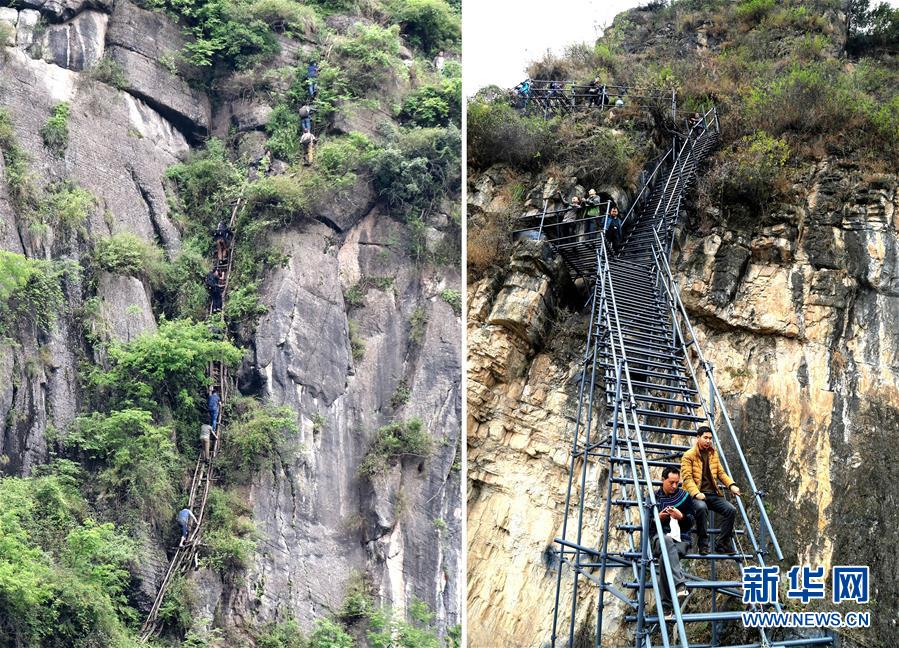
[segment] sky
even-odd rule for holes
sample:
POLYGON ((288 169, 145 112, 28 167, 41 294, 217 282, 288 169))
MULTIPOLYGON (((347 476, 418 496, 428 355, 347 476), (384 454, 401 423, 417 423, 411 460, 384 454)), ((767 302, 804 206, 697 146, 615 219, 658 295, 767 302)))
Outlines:
MULTIPOLYGON (((526 76, 525 68, 528 63, 541 57, 548 48, 562 54, 566 45, 578 42, 593 42, 618 13, 646 3, 646 0, 465 0, 463 4, 463 92, 468 97, 486 85, 494 84, 504 87, 513 87, 526 76)), ((894 7, 899 6, 899 0, 887 0, 894 7)))
POLYGON ((527 63, 542 56, 547 49, 562 53, 566 45, 578 42, 593 42, 618 13, 645 3, 646 0, 477 0, 463 2, 463 90, 467 97, 486 85, 494 84, 504 87, 512 87, 524 78, 527 63))

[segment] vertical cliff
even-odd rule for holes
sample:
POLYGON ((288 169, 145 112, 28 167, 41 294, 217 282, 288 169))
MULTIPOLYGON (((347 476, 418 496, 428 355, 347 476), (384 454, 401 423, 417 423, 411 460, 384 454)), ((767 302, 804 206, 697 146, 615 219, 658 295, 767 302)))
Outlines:
MULTIPOLYGON (((0 526, 0 535, 20 532, 22 555, 43 556, 37 563, 23 562, 0 592, 0 645, 112 645, 129 646, 165 572, 174 523, 202 414, 202 381, 191 377, 183 394, 126 394, 129 385, 99 384, 96 377, 120 367, 142 334, 168 335, 171 320, 202 319, 206 300, 201 283, 213 256, 209 233, 243 193, 237 231, 235 282, 227 310, 230 340, 242 350, 234 376, 243 399, 229 405, 235 444, 226 452, 213 517, 199 565, 176 587, 166 608, 161 643, 200 645, 292 645, 306 634, 321 646, 345 636, 367 646, 367 634, 404 622, 428 641, 453 643, 461 621, 460 342, 458 63, 437 71, 431 60, 439 47, 458 55, 458 12, 441 1, 430 2, 432 22, 422 24, 415 3, 319 6, 290 3, 202 3, 206 13, 193 14, 172 3, 163 11, 122 0, 106 3, 13 2, 0 9, 0 204, 0 317, 0 470, 3 492, 20 504, 0 526), (159 496, 160 515, 133 516, 134 493, 112 483, 112 462, 124 462, 122 438, 112 441, 90 422, 115 420, 125 406, 153 410, 140 439, 158 438, 158 465, 172 470, 159 496), (87 578, 83 564, 105 564, 117 580, 90 582, 111 599, 84 605, 84 621, 53 628, 53 614, 83 609, 54 590, 52 580, 87 578), (302 167, 297 109, 304 102, 308 62, 320 64, 318 111, 313 117, 320 155, 313 168, 302 167), (62 548, 96 524, 111 522, 100 548, 117 536, 121 555, 91 549, 84 563, 62 548), (66 521, 47 533, 40 492, 48 483, 67 491, 66 521), (392 425, 419 421, 423 436, 418 454, 383 444, 392 425), (286 420, 253 413, 278 406, 288 407, 286 420), (380 452, 378 470, 363 470, 364 460, 380 452), (33 614, 15 616, 20 601, 30 600, 33 614), (34 572, 42 560, 57 576, 34 572)), ((202 375, 205 360, 183 356, 202 375)))

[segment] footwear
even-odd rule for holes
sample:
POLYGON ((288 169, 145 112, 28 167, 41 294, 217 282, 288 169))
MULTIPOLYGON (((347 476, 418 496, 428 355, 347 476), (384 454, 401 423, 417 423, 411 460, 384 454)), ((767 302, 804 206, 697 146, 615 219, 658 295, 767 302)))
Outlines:
POLYGON ((698 550, 699 555, 707 555, 710 553, 710 549, 708 544, 706 543, 700 543, 698 550))
POLYGON ((736 552, 731 543, 731 545, 725 547, 719 546, 721 545, 716 545, 715 549, 715 553, 725 555, 732 555, 736 554, 736 552))
POLYGON ((685 598, 690 594, 684 584, 682 584, 676 587, 676 594, 678 598, 685 598))

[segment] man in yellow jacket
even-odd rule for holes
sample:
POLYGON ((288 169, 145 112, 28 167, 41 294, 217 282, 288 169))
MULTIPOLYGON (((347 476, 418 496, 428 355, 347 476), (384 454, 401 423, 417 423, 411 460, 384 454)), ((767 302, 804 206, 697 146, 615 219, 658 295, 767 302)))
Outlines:
POLYGON ((710 428, 703 426, 697 430, 697 442, 691 449, 685 452, 681 460, 681 475, 684 488, 692 498, 700 554, 705 555, 709 553, 708 527, 708 509, 718 514, 719 527, 715 550, 719 554, 731 554, 735 552, 733 545, 733 528, 737 509, 725 499, 718 485, 719 481, 735 495, 740 496, 740 489, 723 469, 713 444, 713 436, 710 428))

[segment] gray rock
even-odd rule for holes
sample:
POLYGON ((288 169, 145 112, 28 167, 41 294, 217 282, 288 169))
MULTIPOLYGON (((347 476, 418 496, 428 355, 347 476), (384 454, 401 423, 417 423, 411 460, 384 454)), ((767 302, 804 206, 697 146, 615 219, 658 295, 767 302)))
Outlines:
MULTIPOLYGON (((78 71, 88 68, 102 58, 104 51, 106 29, 109 18, 107 14, 91 10, 85 10, 69 21, 58 25, 50 25, 31 46, 31 50, 39 55, 43 60, 63 68, 78 71)), ((25 30, 24 40, 28 40, 33 34, 33 27, 25 30)))
POLYGON ((35 28, 40 19, 40 12, 30 9, 24 9, 19 12, 16 36, 16 43, 19 48, 26 49, 32 45, 33 41, 35 28))
POLYGON ((366 174, 360 173, 352 187, 334 196, 330 202, 320 205, 314 216, 341 231, 349 229, 371 211, 377 200, 377 196, 372 185, 371 180, 366 174))
POLYGON ((361 106, 353 106, 344 104, 334 113, 332 128, 338 132, 348 134, 352 132, 359 132, 375 140, 382 140, 392 125, 391 116, 379 108, 372 108, 361 106))
POLYGON ((95 9, 106 13, 110 13, 114 4, 113 0, 22 0, 20 4, 25 7, 39 11, 53 22, 60 22, 71 18, 86 9, 95 9))
POLYGON ((232 122, 236 126, 238 131, 241 132, 263 129, 268 122, 273 110, 271 106, 261 103, 253 101, 238 101, 231 104, 232 118, 232 122))
POLYGON ((183 132, 189 135, 200 135, 209 129, 211 118, 211 103, 206 95, 194 89, 184 80, 175 75, 167 68, 153 60, 133 51, 117 46, 113 46, 108 49, 110 58, 122 68, 126 81, 125 90, 147 103, 183 132))
POLYGON ((117 342, 127 342, 136 338, 146 332, 154 332, 157 328, 147 289, 141 281, 135 277, 101 272, 98 278, 97 295, 100 300, 100 313, 111 339, 117 342))

